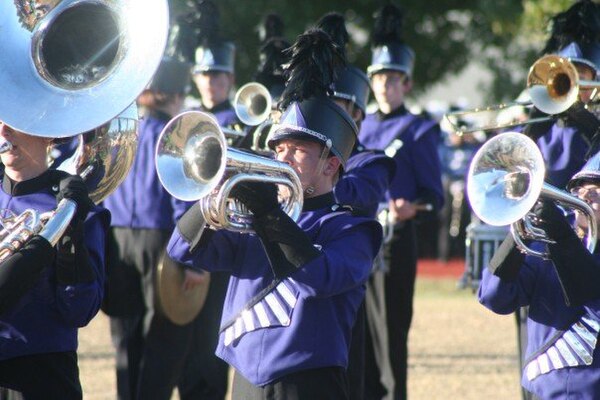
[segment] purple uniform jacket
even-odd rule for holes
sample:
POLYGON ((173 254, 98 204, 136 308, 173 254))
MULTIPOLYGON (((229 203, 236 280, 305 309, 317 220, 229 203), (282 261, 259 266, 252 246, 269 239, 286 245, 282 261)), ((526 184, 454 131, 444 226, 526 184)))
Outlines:
POLYGON ((174 198, 164 189, 158 177, 155 167, 155 150, 159 135, 170 118, 167 114, 152 114, 143 118, 140 123, 139 130, 138 149, 130 171, 123 183, 109 196, 104 200, 104 206, 112 213, 112 226, 116 227, 136 229, 173 229, 176 222, 191 204, 174 198))
POLYGON ((549 132, 537 140, 537 144, 540 149, 546 164, 546 182, 563 189, 574 174, 581 170, 585 162, 584 158, 589 147, 589 143, 574 127, 562 127, 555 123, 549 132))
POLYGON ((387 198, 392 199, 404 198, 412 202, 420 198, 433 196, 434 205, 436 209, 442 206, 444 200, 441 176, 441 171, 438 148, 441 138, 440 127, 435 121, 411 114, 402 106, 401 108, 387 115, 383 115, 379 113, 368 114, 362 124, 359 136, 359 140, 365 148, 379 150, 390 149, 385 152, 395 160, 397 166, 395 175, 390 185, 387 198), (389 152, 393 147, 395 151, 393 155, 389 152))
POLYGON ((216 106, 212 109, 208 109, 204 107, 200 107, 199 110, 210 113, 215 117, 217 121, 219 126, 224 127, 230 126, 239 122, 237 116, 233 107, 229 101, 227 101, 216 106))
MULTIPOLYGON (((19 300, 13 309, 0 316, 0 360, 33 354, 72 351, 77 350, 77 328, 85 326, 97 313, 103 298, 104 282, 104 256, 106 232, 110 223, 110 214, 102 207, 96 207, 89 213, 85 223, 85 245, 89 253, 96 277, 93 282, 62 286, 56 282, 56 270, 54 265, 43 270, 36 285, 19 300)), ((0 208, 9 209, 18 215, 26 209, 32 208, 40 212, 54 210, 57 205, 55 194, 50 187, 27 194, 11 195, 2 188, 0 192, 0 208)))
MULTIPOLYGON (((528 343, 525 358, 526 362, 521 381, 524 388, 543 399, 587 399, 591 400, 600 398, 600 356, 598 347, 588 350, 594 354, 592 364, 555 369, 530 379, 527 373, 528 359, 540 351, 544 352, 546 347, 550 347, 555 341, 554 336, 560 335, 560 331, 566 330, 585 313, 594 321, 600 322, 600 295, 599 300, 587 303, 585 307, 567 307, 563 298, 561 285, 556 272, 551 262, 537 257, 527 256, 515 282, 506 282, 493 275, 488 269, 484 269, 481 283, 478 294, 479 300, 484 306, 498 314, 509 314, 515 312, 520 306, 529 306, 529 314, 527 322, 528 343)), ((569 364, 560 354, 558 358, 562 364, 569 364)))
POLYGON ((207 245, 190 254, 188 245, 176 228, 168 247, 169 256, 196 269, 231 271, 231 276, 223 310, 222 327, 216 354, 231 365, 253 384, 264 385, 293 372, 308 369, 335 366, 346 367, 351 333, 357 310, 364 297, 365 285, 374 258, 379 248, 382 234, 380 225, 373 220, 354 216, 347 211, 335 211, 331 194, 328 202, 319 201, 324 197, 306 200, 304 210, 297 223, 312 240, 321 255, 299 269, 271 290, 268 295, 254 306, 244 311, 246 304, 274 281, 274 277, 261 243, 254 234, 238 234, 226 231, 217 231, 207 245))
POLYGON ((394 175, 396 166, 392 159, 388 157, 382 152, 370 150, 366 150, 362 145, 358 145, 355 149, 348 160, 346 166, 346 170, 340 178, 334 189, 336 199, 342 204, 349 205, 363 213, 371 217, 375 217, 380 203, 385 201, 385 194, 394 175))

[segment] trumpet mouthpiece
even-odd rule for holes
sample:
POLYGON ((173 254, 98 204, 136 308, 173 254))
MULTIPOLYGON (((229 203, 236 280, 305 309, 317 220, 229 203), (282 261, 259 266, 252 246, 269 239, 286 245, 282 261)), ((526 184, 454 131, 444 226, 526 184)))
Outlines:
POLYGON ((5 140, 0 143, 0 154, 4 153, 11 150, 13 147, 12 143, 7 140, 5 140))

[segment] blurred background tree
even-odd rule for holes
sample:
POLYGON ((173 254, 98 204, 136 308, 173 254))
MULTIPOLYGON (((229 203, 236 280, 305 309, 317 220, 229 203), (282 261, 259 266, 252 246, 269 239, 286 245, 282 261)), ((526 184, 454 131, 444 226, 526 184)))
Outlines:
MULTIPOLYGON (((491 71, 493 79, 479 90, 486 94, 481 98, 493 103, 514 98, 525 88, 525 77, 530 66, 539 56, 546 38, 546 26, 550 16, 569 7, 574 0, 445 0, 431 1, 405 0, 394 2, 405 10, 404 35, 405 41, 416 51, 415 80, 413 95, 417 96, 437 82, 457 74, 473 60, 491 71)), ((336 11, 345 15, 351 37, 348 55, 349 61, 365 70, 370 61, 370 33, 372 28, 374 11, 387 1, 378 0, 314 0, 302 1, 280 0, 213 0, 220 10, 222 34, 237 45, 236 72, 238 85, 251 80, 257 66, 259 41, 258 28, 264 16, 269 13, 279 13, 285 24, 285 35, 290 42, 327 12, 336 11)), ((199 0, 170 0, 172 20, 177 16, 191 10, 190 2, 199 0)))

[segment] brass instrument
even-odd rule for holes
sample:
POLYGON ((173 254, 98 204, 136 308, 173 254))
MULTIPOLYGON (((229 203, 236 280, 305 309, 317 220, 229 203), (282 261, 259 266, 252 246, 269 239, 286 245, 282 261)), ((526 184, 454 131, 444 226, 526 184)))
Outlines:
POLYGON ((580 89, 593 89, 597 91, 600 87, 600 81, 581 80, 574 64, 567 59, 556 55, 546 55, 537 60, 530 68, 527 79, 527 92, 531 101, 516 102, 492 106, 485 108, 478 108, 445 114, 445 117, 457 133, 461 134, 473 132, 508 128, 516 126, 548 121, 554 119, 553 115, 559 114, 567 110, 578 100, 580 89), (533 106, 550 116, 545 117, 533 118, 523 121, 511 122, 502 124, 496 123, 481 126, 476 124, 468 128, 457 126, 455 120, 468 116, 473 116, 483 113, 504 110, 513 107, 527 107, 533 106))
MULTIPOLYGON (((270 94, 267 88, 262 84, 255 82, 250 82, 239 88, 234 98, 233 106, 237 117, 244 126, 256 126, 261 124, 269 118, 272 102, 270 94)), ((247 133, 242 129, 235 129, 223 127, 221 129, 227 138, 235 139, 245 137, 247 133)))
POLYGON ((279 185, 279 195, 283 210, 294 220, 298 218, 302 208, 303 198, 302 185, 295 171, 286 163, 227 147, 223 133, 217 123, 209 114, 196 111, 189 111, 176 116, 165 127, 158 140, 156 152, 156 167, 159 178, 166 190, 176 198, 186 201, 199 201, 203 217, 210 226, 245 233, 252 231, 252 213, 230 195, 231 191, 236 184, 245 181, 260 181, 273 183, 279 185))
POLYGON ((160 63, 166 42, 169 23, 167 0, 28 0, 0 1, 0 53, 3 61, 0 70, 0 85, 2 92, 0 99, 0 119, 16 130, 39 136, 55 138, 73 136, 93 129, 109 121, 129 106, 147 85, 160 63))
MULTIPOLYGON (((30 1, 0 1, 0 52, 4 61, 0 67, 0 120, 16 130, 37 136, 52 138, 80 136, 79 148, 70 161, 60 168, 82 176, 88 187, 91 199, 98 204, 124 180, 134 157, 137 144, 137 107, 132 104, 149 82, 160 62, 167 37, 168 23, 168 5, 166 1, 122 0, 103 1, 97 0, 34 0, 30 1)), ((0 260, 7 257, 20 247, 29 237, 38 234, 46 238, 52 245, 56 244, 68 226, 76 210, 74 201, 66 199, 60 202, 55 210, 41 215, 36 210, 28 210, 19 216, 10 215, 0 219, 3 228, 0 232, 0 260)), ((5 141, 0 146, 0 151, 7 151, 11 145, 5 141)))
POLYGON ((530 239, 549 243, 550 241, 542 230, 533 226, 528 214, 540 197, 548 198, 564 206, 584 213, 588 220, 588 227, 585 239, 587 249, 592 253, 595 247, 597 235, 597 225, 593 211, 587 203, 544 182, 545 168, 543 157, 536 144, 529 138, 517 132, 507 132, 491 138, 476 153, 471 163, 467 177, 467 193, 473 212, 484 222, 493 226, 511 225, 511 232, 517 245, 523 252, 540 257, 547 258, 549 253, 532 250, 523 243, 523 239, 530 239))

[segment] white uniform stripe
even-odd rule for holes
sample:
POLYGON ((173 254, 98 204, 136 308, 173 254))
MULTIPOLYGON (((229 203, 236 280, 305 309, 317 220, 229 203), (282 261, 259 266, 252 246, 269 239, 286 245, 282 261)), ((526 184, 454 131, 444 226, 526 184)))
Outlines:
POLYGON ((548 356, 551 361, 551 362, 554 367, 554 369, 559 369, 564 368, 564 365, 562 361, 556 348, 557 347, 551 346, 547 351, 548 356))
POLYGON ((292 292, 286 285, 283 281, 277 286, 277 290, 289 306, 289 307, 294 308, 296 304, 297 300, 297 299, 292 292))
POLYGON ((564 339, 561 338, 557 340, 556 345, 557 348, 562 357, 563 357, 569 366, 577 366, 578 364, 576 357, 575 357, 570 349, 564 340, 564 339))
POLYGON ((245 326, 247 332, 253 331, 255 328, 254 321, 252 317, 252 313, 248 310, 244 310, 241 314, 241 316, 244 322, 245 326))
POLYGON ((290 324, 290 320, 285 311, 273 293, 269 293, 265 298, 268 305, 271 310, 275 315, 278 320, 283 326, 287 326, 290 324))
POLYGON ((237 339, 244 333, 243 328, 243 320, 239 317, 238 317, 235 322, 233 326, 234 330, 234 339, 237 339))
POLYGON ((261 302, 258 302, 253 308, 256 314, 260 324, 263 328, 270 326, 270 323, 264 307, 261 302))
POLYGON ((233 340, 233 327, 231 326, 225 330, 225 332, 224 345, 226 346, 230 345, 233 340))

